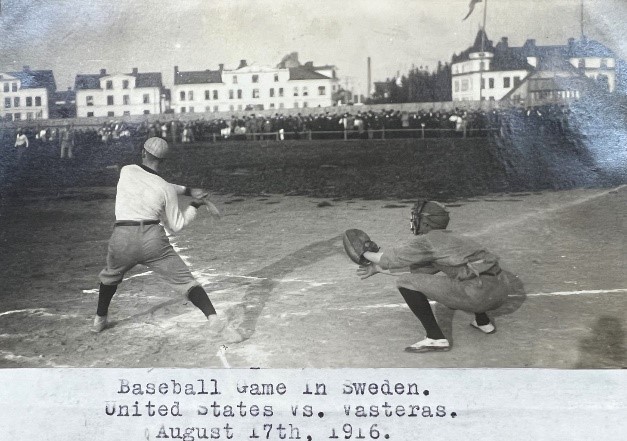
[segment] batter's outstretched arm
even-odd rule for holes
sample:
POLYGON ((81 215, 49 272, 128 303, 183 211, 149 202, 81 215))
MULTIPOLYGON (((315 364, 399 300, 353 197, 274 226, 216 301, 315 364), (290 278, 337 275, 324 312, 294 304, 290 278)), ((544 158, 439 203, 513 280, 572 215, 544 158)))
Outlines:
POLYGON ((162 220, 170 230, 174 233, 181 231, 184 227, 193 221, 196 217, 198 205, 194 203, 191 204, 182 211, 179 208, 178 204, 177 193, 174 187, 171 186, 165 190, 165 206, 162 220))

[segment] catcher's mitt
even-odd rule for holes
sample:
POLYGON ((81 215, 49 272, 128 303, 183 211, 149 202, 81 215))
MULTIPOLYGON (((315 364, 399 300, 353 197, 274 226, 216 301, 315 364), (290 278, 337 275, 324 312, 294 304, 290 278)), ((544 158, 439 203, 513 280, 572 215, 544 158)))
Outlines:
POLYGON ((352 261, 360 265, 368 265, 372 263, 363 256, 364 252, 368 251, 373 252, 378 252, 379 248, 369 237, 366 233, 358 229, 350 229, 345 231, 343 238, 343 244, 347 254, 352 261))

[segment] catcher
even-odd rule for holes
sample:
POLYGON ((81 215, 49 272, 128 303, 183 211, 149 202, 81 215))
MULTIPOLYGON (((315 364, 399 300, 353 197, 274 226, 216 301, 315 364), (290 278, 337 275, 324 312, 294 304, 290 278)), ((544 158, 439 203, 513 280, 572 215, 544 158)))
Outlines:
POLYGON ((396 285, 407 304, 426 330, 426 338, 406 348, 407 352, 417 353, 450 350, 450 343, 439 327, 428 300, 434 300, 449 308, 474 313, 475 317, 471 326, 488 335, 496 331, 486 312, 497 308, 504 303, 510 292, 509 284, 498 263, 498 258, 473 240, 456 234, 446 229, 449 222, 449 213, 443 205, 434 201, 420 201, 411 210, 411 229, 416 237, 405 245, 383 251, 366 236, 359 237, 355 233, 345 235, 345 247, 350 257, 362 266, 356 272, 363 280, 378 273, 390 274, 392 269, 409 268, 411 272, 399 275, 396 285))
POLYGON ((100 281, 98 305, 92 331, 102 332, 108 326, 108 310, 111 301, 126 272, 138 264, 143 264, 161 276, 178 291, 190 300, 207 317, 211 332, 226 331, 232 333, 223 335, 230 342, 242 341, 239 335, 236 331, 226 326, 226 320, 218 315, 207 294, 199 282, 195 280, 189 269, 171 245, 165 232, 176 233, 193 221, 196 216, 198 208, 205 205, 213 216, 219 216, 219 211, 207 198, 208 192, 201 189, 191 188, 168 183, 158 173, 159 167, 167 156, 169 148, 166 141, 157 137, 152 137, 145 142, 142 151, 142 165, 126 165, 121 170, 117 188, 115 207, 116 222, 108 246, 107 264, 99 276, 100 281), (189 206, 183 210, 179 210, 178 195, 187 195, 193 198, 189 206))

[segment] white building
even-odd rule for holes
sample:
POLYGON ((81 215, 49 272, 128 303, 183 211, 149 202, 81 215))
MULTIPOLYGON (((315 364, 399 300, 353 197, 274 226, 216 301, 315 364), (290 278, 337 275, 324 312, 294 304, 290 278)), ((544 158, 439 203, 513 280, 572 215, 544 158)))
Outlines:
POLYGON ((217 70, 193 71, 184 72, 179 70, 177 65, 174 69, 174 83, 171 99, 171 106, 175 113, 194 113, 257 110, 320 107, 333 106, 332 94, 338 89, 338 80, 336 76, 336 68, 332 66, 315 67, 312 63, 291 67, 282 65, 271 67, 249 65, 242 59, 237 69, 224 69, 224 64, 217 70))
POLYGON ((164 105, 165 91, 163 86, 161 73, 150 72, 146 73, 139 73, 137 68, 133 68, 131 74, 107 74, 106 69, 101 69, 100 74, 76 75, 75 82, 77 117, 115 117, 131 115, 152 114, 158 114, 165 111, 164 105))
POLYGON ((48 119, 50 112, 49 107, 50 97, 56 92, 56 85, 53 72, 49 70, 32 70, 26 65, 21 72, 0 72, 0 118, 6 121, 13 121, 39 119, 48 119))
POLYGON ((582 94, 581 88, 585 81, 573 81, 573 77, 590 78, 600 86, 611 92, 616 89, 616 57, 610 50, 598 42, 584 38, 578 41, 570 38, 567 45, 547 46, 537 46, 534 39, 530 39, 521 47, 510 47, 505 36, 495 47, 483 31, 479 31, 473 45, 458 56, 453 56, 452 71, 452 93, 453 101, 475 100, 497 100, 506 99, 517 101, 528 99, 531 93, 536 97, 577 98, 582 94), (551 82, 539 80, 549 78, 553 76, 558 80, 551 83, 557 88, 552 91, 546 89, 551 82), (518 90, 532 76, 542 88, 527 84, 518 90), (567 84, 559 84, 561 78, 568 78, 567 84))

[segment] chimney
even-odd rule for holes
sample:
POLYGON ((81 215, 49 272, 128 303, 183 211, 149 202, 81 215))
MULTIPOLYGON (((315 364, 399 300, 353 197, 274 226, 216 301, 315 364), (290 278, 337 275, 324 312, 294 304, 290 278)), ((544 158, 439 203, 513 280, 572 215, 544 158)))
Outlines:
POLYGON ((502 37, 501 42, 505 49, 506 48, 508 47, 508 37, 502 37))
POLYGON ((571 38, 568 39, 568 46, 571 47, 574 45, 575 41, 575 39, 571 37, 571 38))
POLYGON ((224 64, 222 63, 220 64, 219 65, 219 70, 222 71, 224 70, 224 64))
POLYGON ((366 93, 367 98, 370 98, 371 89, 372 85, 371 76, 371 57, 367 57, 367 95, 366 93))
POLYGON ((103 76, 107 74, 106 71, 106 69, 100 69, 100 75, 103 76))
POLYGON ((132 67, 132 75, 137 75, 138 73, 138 68, 134 67, 133 69, 132 67))
POLYGON ((239 65, 237 69, 240 69, 247 66, 247 63, 245 59, 244 59, 240 60, 240 61, 239 65))

